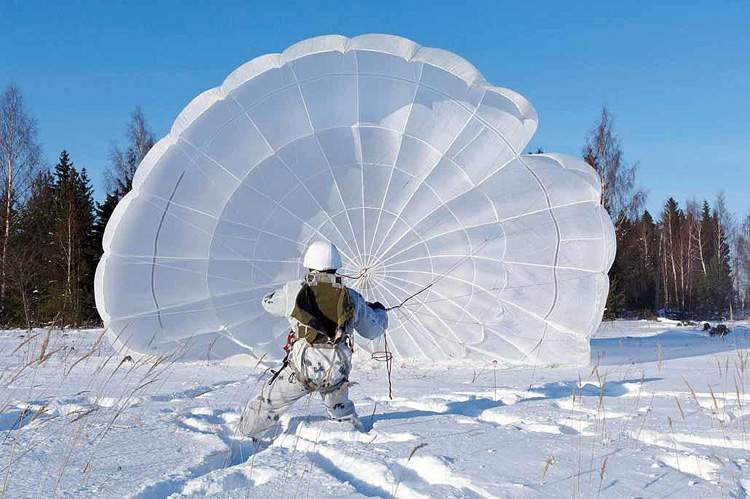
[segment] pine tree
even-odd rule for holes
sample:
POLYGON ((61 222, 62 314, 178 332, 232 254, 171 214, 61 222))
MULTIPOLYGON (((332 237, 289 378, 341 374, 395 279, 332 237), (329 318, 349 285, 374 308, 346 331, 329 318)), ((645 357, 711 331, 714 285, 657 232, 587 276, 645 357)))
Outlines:
POLYGON ((54 219, 50 214, 54 213, 56 206, 52 175, 44 169, 32 181, 28 199, 18 214, 17 230, 11 244, 9 274, 11 289, 10 300, 15 306, 11 307, 13 313, 9 318, 11 324, 29 327, 46 324, 54 318, 55 311, 44 311, 45 302, 51 294, 50 285, 55 279, 52 263, 52 256, 56 249, 52 235, 55 228, 54 219))
POLYGON ((700 224, 701 236, 700 246, 699 248, 701 256, 701 266, 704 277, 707 273, 708 262, 715 251, 714 244, 715 237, 714 232, 715 229, 708 201, 704 200, 702 210, 702 215, 700 224))
POLYGON ((646 211, 642 217, 633 222, 624 217, 616 229, 617 245, 616 259, 610 272, 610 294, 608 298, 607 311, 608 317, 618 317, 635 314, 640 317, 653 317, 657 301, 658 257, 658 234, 650 213, 646 211))
POLYGON ((59 159, 58 163, 55 167, 54 174, 58 182, 62 181, 66 181, 70 178, 72 166, 68 152, 66 150, 62 150, 59 159))
POLYGON ((96 203, 95 214, 95 218, 93 226, 93 243, 96 250, 96 264, 98 262, 102 252, 104 233, 108 222, 120 198, 116 191, 109 191, 104 200, 96 203))
POLYGON ((53 233, 57 251, 53 255, 52 260, 56 273, 55 285, 48 296, 47 305, 49 311, 55 310, 62 313, 61 319, 63 324, 79 325, 93 317, 93 276, 96 253, 93 222, 94 203, 92 197, 92 189, 85 170, 79 172, 72 163, 67 152, 63 151, 54 170, 53 187, 55 198, 55 225, 53 233))
POLYGON ((86 169, 82 167, 79 178, 76 191, 77 203, 81 242, 79 259, 80 263, 80 270, 78 274, 78 286, 82 293, 80 303, 80 319, 87 323, 98 319, 94 297, 94 276, 101 251, 101 245, 96 236, 95 229, 96 216, 95 203, 93 199, 93 188, 86 169))
POLYGON ((732 279, 730 247, 727 241, 727 233, 723 228, 719 211, 715 209, 711 211, 708 202, 704 200, 701 222, 701 230, 704 243, 702 247, 704 262, 704 267, 698 276, 696 285, 698 304, 696 311, 704 317, 722 317, 726 315, 730 308, 734 292, 732 279))
POLYGON ((627 277, 630 256, 628 243, 630 234, 633 226, 627 218, 623 218, 621 222, 616 228, 615 234, 617 243, 617 248, 613 264, 609 271, 609 278, 610 282, 605 311, 605 317, 611 319, 622 316, 627 307, 628 301, 627 290, 628 286, 627 277))

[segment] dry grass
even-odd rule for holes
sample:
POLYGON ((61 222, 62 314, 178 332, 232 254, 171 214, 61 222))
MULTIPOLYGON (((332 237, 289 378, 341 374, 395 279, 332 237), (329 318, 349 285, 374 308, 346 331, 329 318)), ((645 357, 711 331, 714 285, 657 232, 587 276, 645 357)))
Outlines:
MULTIPOLYGON (((0 458, 0 472, 3 476, 0 497, 6 497, 19 463, 45 440, 44 431, 31 431, 16 435, 12 430, 31 425, 36 429, 52 422, 64 422, 59 431, 67 437, 61 441, 65 446, 60 453, 60 460, 54 464, 54 485, 47 492, 54 496, 63 479, 71 470, 71 464, 82 459, 82 452, 85 448, 91 455, 79 471, 84 482, 91 477, 95 460, 93 456, 99 445, 125 411, 132 406, 131 401, 164 380, 177 355, 166 355, 139 358, 135 363, 131 357, 115 350, 101 358, 103 337, 108 332, 104 329, 84 352, 78 353, 67 338, 73 333, 52 325, 44 330, 26 331, 11 353, 19 361, 14 369, 0 377, 2 391, 28 386, 29 395, 43 401, 39 404, 26 405, 4 436, 7 451, 0 458), (81 366, 86 366, 83 389, 72 395, 73 399, 88 394, 89 405, 64 413, 50 413, 49 396, 45 392, 63 385, 81 366), (118 386, 132 386, 115 401, 105 406, 100 405, 107 388, 116 377, 118 386), (40 381, 50 376, 48 365, 53 361, 60 367, 59 384, 40 381), (132 372, 144 372, 139 378, 130 379, 132 372), (98 363, 93 366, 87 364, 95 359, 98 363)), ((0 414, 8 409, 11 395, 8 390, 4 402, 0 401, 0 414)))
POLYGON ((540 479, 540 482, 543 484, 549 471, 554 464, 556 464, 556 460, 554 456, 550 456, 548 457, 547 457, 544 463, 540 479))
POLYGON ((681 404, 678 397, 675 396, 674 398, 682 419, 684 422, 685 418, 685 414, 684 412, 681 404))

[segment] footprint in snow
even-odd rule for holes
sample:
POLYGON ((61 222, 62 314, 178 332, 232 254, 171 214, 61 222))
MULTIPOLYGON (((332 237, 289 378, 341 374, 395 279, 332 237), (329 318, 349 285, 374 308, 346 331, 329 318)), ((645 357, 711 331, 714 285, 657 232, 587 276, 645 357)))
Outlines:
POLYGON ((236 433, 236 424, 239 420, 240 414, 231 410, 223 409, 213 409, 205 406, 191 409, 176 417, 176 425, 186 431, 195 433, 197 438, 204 438, 208 434, 221 440, 227 448, 224 466, 233 466, 243 463, 252 455, 262 450, 268 446, 269 442, 254 442, 250 439, 244 438, 236 433))

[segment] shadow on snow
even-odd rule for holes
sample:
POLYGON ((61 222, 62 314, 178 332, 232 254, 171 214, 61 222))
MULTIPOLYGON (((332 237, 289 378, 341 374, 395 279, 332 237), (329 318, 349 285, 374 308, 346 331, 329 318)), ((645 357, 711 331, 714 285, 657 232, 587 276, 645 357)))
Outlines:
POLYGON ((750 348, 750 336, 747 329, 738 327, 724 337, 712 337, 701 331, 691 330, 668 329, 650 336, 627 336, 591 339, 591 364, 608 365, 617 365, 653 362, 707 355, 743 349, 750 348))
MULTIPOLYGON (((649 378, 637 378, 614 381, 606 381, 603 389, 593 383, 586 383, 579 385, 578 381, 570 381, 552 382, 530 388, 529 393, 539 394, 518 401, 517 403, 525 403, 544 400, 571 398, 574 390, 580 396, 589 396, 620 397, 632 391, 625 385, 655 382, 664 378, 651 377, 649 378)), ((505 402, 486 397, 471 396, 467 400, 448 402, 446 411, 436 411, 413 409, 401 411, 377 413, 369 417, 363 418, 363 423, 368 431, 379 421, 409 419, 422 417, 457 416, 477 417, 486 410, 504 406, 505 402)))

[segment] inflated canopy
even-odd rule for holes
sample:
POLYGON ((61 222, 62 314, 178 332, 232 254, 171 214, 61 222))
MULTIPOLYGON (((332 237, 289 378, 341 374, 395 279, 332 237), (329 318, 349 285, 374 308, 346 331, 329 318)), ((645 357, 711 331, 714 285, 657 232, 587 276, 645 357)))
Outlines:
MULTIPOLYGON (((289 324, 262 311, 261 296, 304 274, 300 256, 311 241, 330 240, 341 250, 348 284, 370 300, 401 307, 391 311, 388 344, 396 357, 436 361, 501 360, 520 363, 586 363, 589 359, 589 338, 600 322, 608 289, 607 272, 616 253, 613 226, 600 204, 600 179, 592 168, 579 159, 556 154, 522 155, 537 126, 537 114, 529 102, 516 92, 488 84, 475 67, 457 55, 390 35, 365 35, 353 38, 331 35, 301 41, 279 54, 262 55, 238 68, 219 86, 196 97, 178 116, 169 134, 156 144, 137 170, 131 192, 121 201, 108 224, 96 280, 96 305, 115 344, 140 353, 180 352, 183 359, 225 358, 237 354, 280 356, 289 324)), ((383 348, 377 342, 359 341, 359 347, 367 351, 383 348)))

